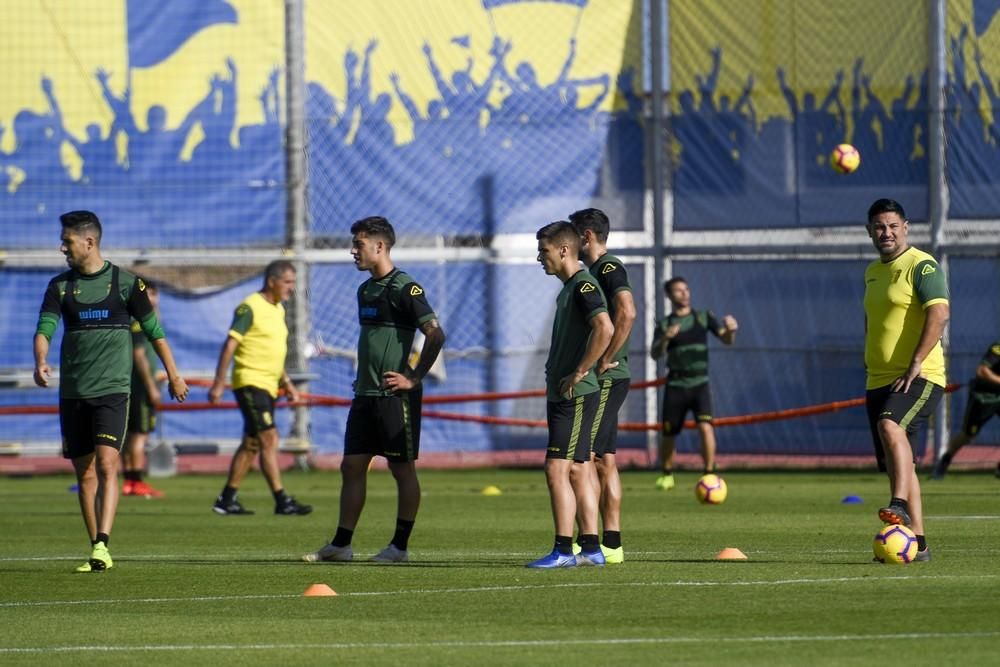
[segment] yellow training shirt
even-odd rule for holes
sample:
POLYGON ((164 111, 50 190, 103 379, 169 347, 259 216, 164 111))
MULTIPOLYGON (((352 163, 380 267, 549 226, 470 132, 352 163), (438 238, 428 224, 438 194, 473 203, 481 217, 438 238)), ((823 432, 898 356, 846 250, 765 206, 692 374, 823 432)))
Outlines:
MULTIPOLYGON (((866 317, 865 362, 867 373, 867 390, 887 386, 906 373, 919 340, 926 318, 926 308, 932 305, 949 301, 948 287, 943 271, 931 255, 911 247, 889 263, 875 260, 866 268, 865 277, 864 308, 866 317)), ((922 363, 920 376, 943 387, 946 383, 944 354, 939 340, 922 363)))
POLYGON ((228 335, 239 342, 235 352, 232 379, 233 390, 250 385, 265 390, 273 397, 277 397, 279 384, 283 374, 287 349, 288 330, 285 320, 285 309, 281 303, 270 304, 259 291, 249 296, 237 307, 228 335))

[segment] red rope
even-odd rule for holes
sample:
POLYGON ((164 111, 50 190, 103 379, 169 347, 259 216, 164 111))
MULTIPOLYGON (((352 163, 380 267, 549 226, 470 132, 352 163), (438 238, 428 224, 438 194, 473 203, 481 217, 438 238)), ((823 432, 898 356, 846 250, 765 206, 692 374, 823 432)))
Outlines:
MULTIPOLYGON (((713 424, 720 427, 770 422, 824 414, 864 405, 866 399, 862 397, 816 405, 737 416, 721 417, 713 420, 713 424)), ((465 422, 526 427, 543 427, 547 425, 545 420, 539 420, 466 414, 433 410, 422 410, 423 417, 465 422)), ((480 394, 442 395, 423 399, 426 404, 510 399, 545 396, 545 390, 529 390, 516 392, 489 392, 480 394)), ((302 400, 294 403, 286 402, 277 404, 284 407, 315 406, 349 407, 352 400, 340 397, 301 393, 302 400)), ((236 402, 186 402, 182 403, 163 403, 157 407, 163 411, 198 411, 236 408, 236 402)), ((0 415, 58 414, 58 405, 28 405, 24 406, 0 406, 0 415)), ((662 424, 649 424, 633 422, 619 423, 619 431, 658 431, 662 424)), ((660 378, 634 383, 629 388, 638 389, 661 385, 666 380, 660 378)), ((188 384, 199 386, 210 386, 212 382, 201 380, 192 380, 188 384)), ((948 384, 944 391, 949 394, 960 388, 962 384, 948 384)), ((693 428, 696 422, 686 421, 684 427, 693 428)))

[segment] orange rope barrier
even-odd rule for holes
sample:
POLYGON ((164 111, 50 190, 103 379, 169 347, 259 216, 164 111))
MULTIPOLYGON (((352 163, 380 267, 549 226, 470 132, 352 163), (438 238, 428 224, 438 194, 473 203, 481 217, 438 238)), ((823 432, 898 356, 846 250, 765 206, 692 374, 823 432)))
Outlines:
MULTIPOLYGON (((864 405, 866 399, 862 397, 823 404, 746 415, 715 418, 713 425, 721 427, 769 422, 824 414, 864 405)), ((526 427, 543 427, 547 425, 545 420, 539 420, 478 415, 431 410, 422 410, 423 417, 465 422, 526 427)), ((443 395, 424 398, 424 404, 496 400, 545 396, 545 390, 528 390, 516 392, 489 392, 481 394, 443 395)), ((319 406, 349 407, 352 400, 340 397, 301 393, 302 400, 294 403, 289 402, 279 403, 279 407, 319 406)), ((237 407, 236 402, 186 402, 182 403, 162 403, 157 409, 164 411, 199 411, 219 409, 231 409, 237 407)), ((0 406, 0 415, 19 415, 58 414, 58 405, 28 405, 24 406, 0 406)), ((632 422, 619 423, 619 431, 660 431, 661 423, 651 424, 632 422)), ((633 383, 629 388, 640 389, 664 384, 665 379, 657 379, 633 383)), ((210 386, 212 382, 194 379, 187 384, 198 386, 210 386)), ((951 393, 964 385, 950 384, 944 388, 945 393, 951 393)), ((696 422, 686 421, 685 428, 693 428, 696 422)))

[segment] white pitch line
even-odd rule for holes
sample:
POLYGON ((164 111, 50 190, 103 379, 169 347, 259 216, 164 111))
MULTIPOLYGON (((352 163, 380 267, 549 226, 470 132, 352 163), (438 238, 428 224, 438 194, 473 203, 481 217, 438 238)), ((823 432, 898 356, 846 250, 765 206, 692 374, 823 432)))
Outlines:
MULTIPOLYGON (((550 584, 494 586, 430 589, 404 589, 388 591, 359 591, 338 593, 339 597, 397 596, 407 594, 445 594, 511 592, 533 590, 609 587, 731 587, 800 585, 861 582, 868 586, 873 582, 870 576, 858 577, 807 578, 776 580, 738 581, 730 582, 706 581, 622 582, 571 582, 550 584)), ((265 600, 297 598, 302 596, 294 594, 273 594, 265 595, 210 596, 79 600, 27 601, 0 603, 0 608, 15 608, 53 606, 71 606, 92 604, 202 602, 241 600, 265 600)), ((1000 575, 901 575, 887 577, 881 581, 915 581, 972 579, 977 580, 998 578, 1000 575)))
POLYGON ((650 645, 698 643, 791 643, 860 641, 875 642, 899 640, 984 639, 1000 636, 1000 630, 979 632, 935 633, 894 633, 862 635, 788 635, 732 637, 597 638, 587 639, 450 641, 428 642, 375 642, 252 644, 241 644, 102 646, 12 647, 0 647, 0 654, 35 654, 76 652, 117 653, 152 651, 231 651, 250 650, 257 651, 318 649, 323 650, 348 649, 402 650, 423 649, 549 647, 619 645, 650 645))

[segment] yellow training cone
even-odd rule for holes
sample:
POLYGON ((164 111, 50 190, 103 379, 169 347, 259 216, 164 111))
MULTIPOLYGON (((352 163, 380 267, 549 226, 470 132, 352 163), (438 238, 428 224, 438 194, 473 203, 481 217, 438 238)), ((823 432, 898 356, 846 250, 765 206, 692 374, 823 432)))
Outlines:
POLYGON ((314 596, 335 596, 338 594, 327 585, 322 583, 311 584, 303 593, 303 596, 311 597, 314 596))
POLYGON ((502 494, 502 492, 500 488, 494 485, 489 485, 482 489, 481 494, 487 496, 498 496, 502 494))
POLYGON ((716 560, 747 560, 747 556, 738 548, 728 547, 721 550, 715 557, 716 560))

